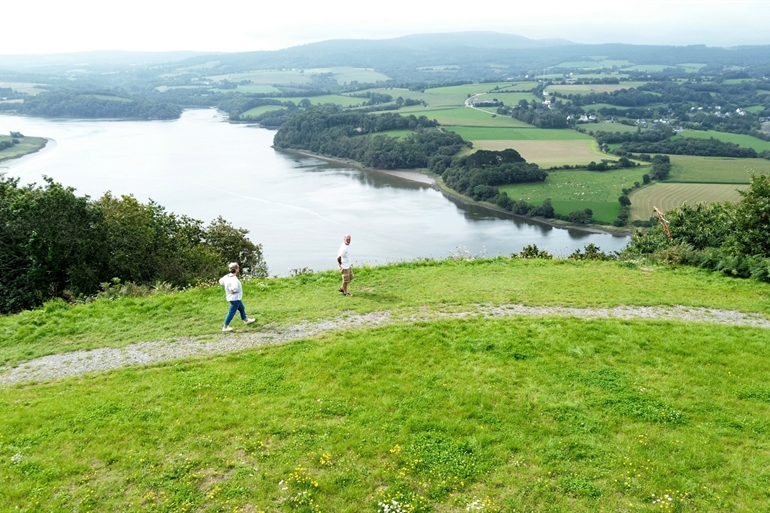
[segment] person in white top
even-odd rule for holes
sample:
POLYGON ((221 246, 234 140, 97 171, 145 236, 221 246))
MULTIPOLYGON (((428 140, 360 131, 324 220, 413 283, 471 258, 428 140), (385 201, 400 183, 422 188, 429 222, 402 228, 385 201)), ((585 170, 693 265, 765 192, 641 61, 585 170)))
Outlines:
POLYGON ((242 285, 238 278, 239 266, 237 262, 233 262, 228 265, 230 273, 220 278, 219 283, 224 287, 226 294, 226 298, 230 303, 230 307, 223 326, 222 331, 227 332, 232 331, 233 327, 228 326, 234 317, 236 312, 240 313, 241 318, 245 324, 253 323, 255 319, 247 317, 245 308, 242 302, 242 285))
POLYGON ((337 256, 337 261, 342 277, 342 284, 339 290, 344 296, 352 296, 348 291, 348 284, 354 277, 349 254, 349 247, 351 240, 351 236, 347 233, 344 237, 343 242, 338 251, 337 256))

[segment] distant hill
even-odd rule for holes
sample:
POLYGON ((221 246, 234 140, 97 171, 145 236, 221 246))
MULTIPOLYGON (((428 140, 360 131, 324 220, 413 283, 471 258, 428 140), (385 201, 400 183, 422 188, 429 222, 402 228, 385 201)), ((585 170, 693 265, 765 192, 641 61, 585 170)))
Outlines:
POLYGON ((631 61, 636 64, 676 65, 688 62, 700 62, 719 67, 730 66, 747 66, 767 63, 770 46, 735 47, 727 49, 702 45, 670 46, 616 44, 580 44, 562 39, 535 40, 516 35, 493 32, 458 32, 460 33, 418 34, 389 39, 375 40, 362 39, 330 40, 302 45, 281 50, 209 55, 201 55, 175 63, 171 67, 188 69, 205 63, 207 74, 234 73, 257 69, 294 68, 311 68, 345 66, 374 69, 397 80, 410 81, 483 80, 523 74, 531 70, 553 67, 565 62, 593 60, 597 58, 631 61), (428 67, 453 66, 452 74, 433 72, 428 67))
POLYGON ((93 69, 122 69, 128 67, 142 67, 184 60, 204 54, 204 52, 183 51, 165 52, 148 52, 114 51, 100 51, 37 55, 33 54, 5 55, 0 55, 0 69, 14 71, 33 72, 37 73, 47 71, 65 71, 78 68, 93 69))

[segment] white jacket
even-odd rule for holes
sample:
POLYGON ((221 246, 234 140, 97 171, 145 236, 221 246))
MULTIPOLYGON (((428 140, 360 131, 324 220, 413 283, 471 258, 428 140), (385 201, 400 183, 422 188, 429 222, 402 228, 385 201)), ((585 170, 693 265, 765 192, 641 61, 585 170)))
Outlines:
POLYGON ((233 301, 242 299, 242 288, 240 280, 238 279, 236 275, 231 273, 224 276, 220 278, 219 282, 224 288, 226 293, 226 297, 227 301, 233 301))

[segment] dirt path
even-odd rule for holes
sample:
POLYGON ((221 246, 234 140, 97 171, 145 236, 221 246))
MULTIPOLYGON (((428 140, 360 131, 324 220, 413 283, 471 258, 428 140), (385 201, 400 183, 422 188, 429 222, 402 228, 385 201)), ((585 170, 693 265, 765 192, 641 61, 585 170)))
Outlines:
POLYGON ((386 311, 363 314, 351 314, 313 323, 302 323, 286 328, 264 326, 259 329, 204 337, 184 337, 168 341, 163 340, 137 343, 121 348, 103 348, 46 356, 25 362, 14 368, 0 367, 0 386, 71 377, 93 372, 101 372, 131 366, 144 365, 173 360, 233 352, 270 344, 277 344, 314 336, 336 330, 360 329, 392 324, 435 320, 479 317, 494 318, 517 316, 555 316, 594 319, 604 318, 693 322, 748 326, 770 329, 770 320, 759 314, 746 314, 734 311, 683 307, 634 307, 630 306, 607 308, 532 307, 520 305, 476 305, 475 308, 459 312, 439 313, 425 310, 406 315, 399 315, 386 311))

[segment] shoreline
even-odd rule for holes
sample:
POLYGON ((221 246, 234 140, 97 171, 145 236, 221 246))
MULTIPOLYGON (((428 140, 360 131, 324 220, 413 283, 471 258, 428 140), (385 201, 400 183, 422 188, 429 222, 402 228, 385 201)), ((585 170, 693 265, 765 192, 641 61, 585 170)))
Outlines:
POLYGON ((558 220, 532 216, 524 216, 515 214, 489 203, 476 201, 462 195, 447 187, 440 178, 428 173, 415 170, 390 170, 369 168, 349 159, 322 156, 306 150, 286 149, 279 149, 285 151, 334 163, 342 164, 362 170, 381 173, 430 186, 446 196, 464 204, 476 206, 519 219, 531 221, 558 228, 596 234, 606 234, 614 236, 630 236, 633 230, 629 228, 608 227, 601 225, 577 225, 558 220))

